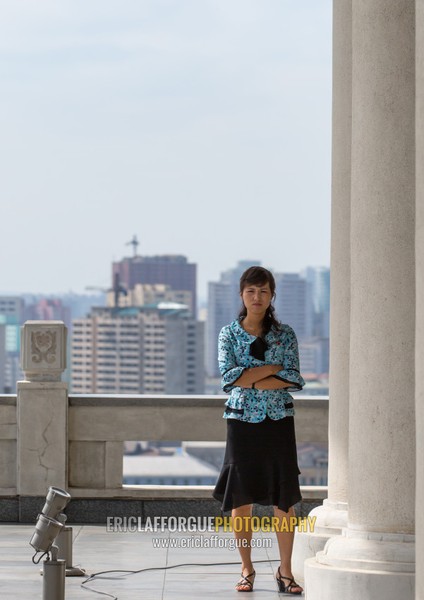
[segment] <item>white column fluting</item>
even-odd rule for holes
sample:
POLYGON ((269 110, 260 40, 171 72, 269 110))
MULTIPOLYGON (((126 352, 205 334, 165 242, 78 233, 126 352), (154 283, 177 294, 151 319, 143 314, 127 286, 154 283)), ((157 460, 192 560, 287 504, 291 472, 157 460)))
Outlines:
POLYGON ((329 423, 329 467, 328 472, 329 494, 329 503, 347 508, 348 452, 349 377, 350 319, 350 228, 351 196, 351 152, 352 128, 352 0, 339 0, 334 3, 333 14, 333 118, 332 173, 331 279, 330 298, 330 388, 329 423))
MULTIPOLYGON (((424 565, 424 418, 424 374, 423 370, 424 360, 424 172, 422 166, 424 162, 424 0, 417 0, 416 5, 416 355, 415 359, 416 371, 416 508, 416 565, 424 565)), ((416 600, 424 600, 424 570, 418 568, 416 575, 416 600)))
POLYGON ((351 213, 351 294, 349 412, 348 526, 341 535, 332 537, 321 552, 304 564, 307 600, 360 599, 411 600, 414 596, 414 534, 415 443, 414 402, 415 271, 414 267, 415 207, 415 13, 413 0, 359 0, 353 3, 352 20, 352 146, 351 213))
POLYGON ((330 298, 330 371, 328 496, 323 505, 311 511, 310 516, 316 518, 314 530, 303 533, 296 533, 294 545, 292 565, 294 576, 303 580, 304 561, 323 549, 330 536, 342 533, 341 529, 347 525, 348 434, 350 314, 350 212, 351 190, 352 62, 352 0, 336 0, 333 9, 333 96, 332 115, 333 119, 332 140, 332 202, 331 225, 331 275, 330 298))

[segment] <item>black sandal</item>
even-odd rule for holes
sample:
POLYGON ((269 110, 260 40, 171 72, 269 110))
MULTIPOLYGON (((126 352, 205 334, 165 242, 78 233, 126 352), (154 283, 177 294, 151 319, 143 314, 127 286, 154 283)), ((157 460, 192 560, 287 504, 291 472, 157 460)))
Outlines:
POLYGON ((236 591, 241 592, 252 592, 253 590, 253 586, 256 573, 254 571, 248 575, 244 577, 242 572, 241 574, 241 578, 236 585, 236 591), (238 586, 242 586, 249 587, 249 589, 237 589, 238 586), (251 582, 249 578, 253 578, 251 582))
POLYGON ((278 575, 276 578, 279 590, 278 589, 279 593, 291 594, 292 595, 301 595, 303 592, 303 590, 295 592, 291 590, 296 587, 301 588, 301 586, 295 582, 294 578, 286 577, 281 575, 280 568, 278 568, 278 575), (289 582, 286 586, 283 581, 283 578, 289 582))

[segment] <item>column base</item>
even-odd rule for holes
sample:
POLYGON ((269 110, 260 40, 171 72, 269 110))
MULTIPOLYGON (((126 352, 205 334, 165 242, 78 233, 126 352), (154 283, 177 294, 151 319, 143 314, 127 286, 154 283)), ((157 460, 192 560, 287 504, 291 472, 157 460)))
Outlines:
POLYGON ((415 537, 411 535, 370 532, 345 529, 341 536, 335 536, 328 541, 324 549, 313 558, 307 559, 305 563, 305 591, 307 600, 358 600, 376 600, 380 598, 386 600, 413 600, 415 585, 415 537))
POLYGON ((336 503, 325 499, 322 506, 317 507, 309 513, 308 518, 316 518, 313 528, 306 532, 302 532, 296 531, 294 542, 292 558, 292 569, 295 580, 304 581, 304 564, 306 559, 313 558, 318 552, 323 550, 327 542, 332 536, 341 534, 343 528, 347 527, 347 503, 336 503))

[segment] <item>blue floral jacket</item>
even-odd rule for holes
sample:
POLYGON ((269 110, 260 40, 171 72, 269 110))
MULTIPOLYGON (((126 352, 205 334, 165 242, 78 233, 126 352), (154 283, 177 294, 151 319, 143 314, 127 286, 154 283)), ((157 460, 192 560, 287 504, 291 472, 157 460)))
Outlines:
POLYGON ((288 325, 282 323, 280 331, 274 328, 265 336, 266 348, 263 361, 251 355, 250 349, 251 345, 257 338, 247 333, 241 325, 239 320, 235 320, 229 325, 223 327, 219 335, 218 346, 218 357, 219 367, 222 377, 222 385, 224 392, 231 392, 226 404, 224 418, 232 418, 253 423, 262 421, 268 416, 275 420, 294 415, 293 399, 288 390, 301 390, 305 383, 299 371, 298 345, 296 336, 292 328, 288 325), (265 364, 281 364, 281 370, 274 376, 292 384, 289 388, 270 390, 262 390, 235 386, 234 382, 240 377, 245 369, 264 365, 265 364))

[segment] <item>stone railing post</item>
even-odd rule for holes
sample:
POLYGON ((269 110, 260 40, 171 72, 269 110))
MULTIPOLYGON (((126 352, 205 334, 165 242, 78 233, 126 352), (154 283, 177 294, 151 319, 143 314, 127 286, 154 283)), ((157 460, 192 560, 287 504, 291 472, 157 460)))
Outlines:
POLYGON ((61 381, 61 376, 66 367, 66 344, 67 328, 62 321, 26 321, 21 330, 21 365, 26 379, 17 383, 17 442, 18 448, 17 491, 20 496, 44 496, 48 487, 52 485, 62 488, 67 488, 67 458, 68 436, 67 428, 68 398, 67 384, 61 381))

